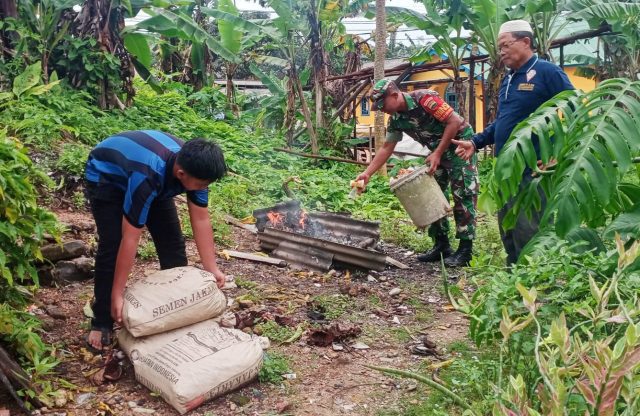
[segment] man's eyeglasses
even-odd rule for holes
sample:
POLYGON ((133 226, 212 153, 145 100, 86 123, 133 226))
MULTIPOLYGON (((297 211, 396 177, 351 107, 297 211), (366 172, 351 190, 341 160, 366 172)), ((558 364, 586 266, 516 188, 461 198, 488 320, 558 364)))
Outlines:
POLYGON ((498 50, 501 51, 502 51, 511 47, 513 44, 522 39, 516 39, 514 40, 501 45, 498 45, 498 50))

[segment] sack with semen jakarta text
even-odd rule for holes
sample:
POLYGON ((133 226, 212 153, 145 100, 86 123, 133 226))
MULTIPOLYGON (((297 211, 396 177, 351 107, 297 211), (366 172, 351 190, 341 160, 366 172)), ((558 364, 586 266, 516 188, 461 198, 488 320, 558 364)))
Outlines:
POLYGON ((226 307, 226 297, 217 286, 215 277, 212 273, 193 267, 177 267, 177 268, 162 270, 152 274, 128 287, 124 293, 123 322, 125 327, 133 336, 137 337, 155 334, 182 327, 208 319, 213 318, 223 313, 226 307))
POLYGON ((130 358, 134 367, 136 379, 151 390, 159 394, 181 414, 188 412, 204 402, 233 390, 255 379, 262 365, 263 353, 259 338, 234 329, 220 327, 213 319, 201 322, 160 334, 135 339, 127 330, 121 330, 118 335, 119 345, 130 358))

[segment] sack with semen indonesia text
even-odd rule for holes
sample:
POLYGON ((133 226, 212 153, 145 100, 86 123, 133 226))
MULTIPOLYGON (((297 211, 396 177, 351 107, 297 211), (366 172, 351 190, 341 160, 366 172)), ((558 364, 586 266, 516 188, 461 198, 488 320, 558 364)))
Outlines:
POLYGON ((119 344, 132 361, 137 380, 151 390, 159 394, 181 414, 188 412, 204 402, 233 390, 255 379, 262 364, 263 354, 259 339, 236 329, 222 328, 212 320, 205 321, 164 333, 135 339, 125 328, 118 333, 119 344))
POLYGON ((217 288, 215 276, 207 271, 192 267, 177 267, 156 272, 141 280, 134 283, 126 289, 124 296, 123 321, 125 328, 135 337, 150 335, 175 329, 215 317, 223 313, 226 308, 226 296, 217 288))

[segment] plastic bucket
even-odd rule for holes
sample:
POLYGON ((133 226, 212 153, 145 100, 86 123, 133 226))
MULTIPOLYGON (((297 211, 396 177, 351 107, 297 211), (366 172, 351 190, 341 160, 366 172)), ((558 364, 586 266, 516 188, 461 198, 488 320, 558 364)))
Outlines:
POLYGON ((429 166, 424 166, 411 173, 396 180, 391 182, 390 186, 392 191, 397 197, 415 225, 419 228, 423 228, 446 216, 451 209, 449 201, 445 197, 435 179, 427 173, 429 166))

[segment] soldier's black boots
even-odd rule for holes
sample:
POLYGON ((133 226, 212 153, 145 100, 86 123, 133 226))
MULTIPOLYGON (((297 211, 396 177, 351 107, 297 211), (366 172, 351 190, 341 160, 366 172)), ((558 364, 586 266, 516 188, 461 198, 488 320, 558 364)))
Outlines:
POLYGON ((460 240, 460 243, 456 252, 452 255, 444 259, 444 263, 446 267, 457 267, 468 266, 472 257, 472 252, 473 240, 460 240))
POLYGON ((417 256, 417 260, 424 262, 438 262, 441 260, 441 256, 446 259, 448 257, 454 254, 450 246, 449 240, 447 236, 436 236, 434 247, 422 254, 417 256))

